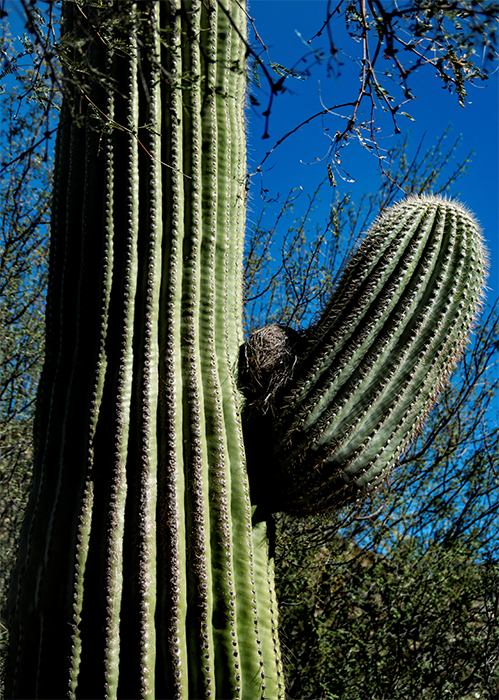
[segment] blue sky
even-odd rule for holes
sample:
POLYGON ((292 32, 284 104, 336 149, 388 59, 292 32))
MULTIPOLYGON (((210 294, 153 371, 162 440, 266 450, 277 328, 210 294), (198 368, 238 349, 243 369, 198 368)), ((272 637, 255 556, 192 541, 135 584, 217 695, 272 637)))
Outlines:
MULTIPOLYGON (((430 148, 450 124, 449 144, 461 135, 462 141, 456 159, 463 160, 470 150, 474 151, 468 173, 459 180, 452 192, 472 210, 481 224, 490 253, 489 300, 499 295, 499 69, 488 81, 469 87, 467 107, 460 107, 456 96, 443 89, 440 81, 428 67, 411 76, 410 84, 417 99, 402 108, 414 118, 414 123, 402 115, 397 120, 403 136, 409 129, 413 152, 424 134, 426 148, 430 148)), ((336 46, 346 52, 342 56, 343 66, 331 78, 326 75, 325 65, 313 67, 310 77, 305 80, 286 79, 286 91, 274 100, 269 125, 270 138, 263 140, 265 120, 261 115, 266 106, 264 93, 258 93, 262 106, 256 109, 248 109, 248 165, 250 172, 282 136, 312 114, 329 105, 352 100, 358 89, 358 67, 347 56, 358 57, 359 47, 346 33, 344 19, 340 17, 331 25, 336 46)), ((249 0, 249 13, 269 51, 271 60, 291 68, 312 48, 327 48, 326 33, 307 47, 306 41, 317 33, 326 18, 327 0, 249 0)), ((305 205, 307 194, 311 194, 327 174, 326 155, 331 140, 324 133, 323 125, 327 127, 332 135, 345 124, 339 119, 330 117, 323 123, 317 119, 284 142, 265 163, 264 184, 272 195, 285 195, 294 187, 302 187, 304 195, 301 199, 305 205)), ((379 187, 380 171, 377 159, 355 143, 351 143, 342 153, 342 166, 354 182, 346 182, 336 173, 337 190, 351 191, 355 199, 379 187)), ((390 117, 378 111, 376 118, 383 131, 378 143, 384 148, 389 148, 397 143, 390 117)), ((21 3, 8 2, 13 33, 25 31, 21 3)), ((259 196, 261 179, 257 176, 252 179, 250 217, 260 209, 259 196)), ((324 200, 316 211, 317 221, 324 221, 329 209, 329 201, 324 200)), ((449 166, 449 173, 456 164, 455 159, 449 166)), ((263 92, 268 91, 262 80, 263 92)))
MULTIPOLYGON (((442 84, 430 68, 424 68, 410 78, 409 83, 416 98, 402 108, 414 118, 414 122, 401 115, 397 120, 403 136, 409 129, 413 152, 423 135, 425 147, 430 148, 450 124, 451 130, 447 140, 450 145, 459 135, 463 138, 455 161, 449 164, 449 170, 473 151, 468 173, 459 179, 451 192, 472 210, 481 224, 490 254, 490 268, 487 295, 490 301, 499 294, 499 73, 495 73, 488 81, 468 86, 468 105, 462 108, 455 95, 442 88, 442 84)), ((249 110, 249 166, 250 172, 282 136, 312 114, 327 106, 348 101, 356 96, 359 69, 346 55, 357 56, 360 48, 346 33, 343 18, 337 18, 332 26, 335 45, 345 50, 340 74, 328 77, 324 66, 315 66, 306 80, 286 79, 287 91, 274 99, 269 126, 269 138, 263 140, 264 120, 261 114, 267 104, 261 91, 258 96, 263 106, 249 110)), ((250 0, 249 13, 269 51, 271 60, 290 68, 307 52, 306 41, 316 34, 326 17, 326 0, 250 0)), ((345 125, 339 118, 329 117, 326 123, 316 120, 285 141, 265 163, 264 184, 272 195, 286 195, 292 187, 303 187, 304 194, 311 193, 327 174, 326 155, 331 142, 323 128, 324 124, 333 135, 345 125)), ((346 182, 335 176, 339 190, 352 192, 355 199, 379 187, 380 171, 377 159, 353 142, 342 151, 342 165, 354 182, 346 182)), ((393 134, 391 117, 378 111, 376 118, 383 131, 379 142, 384 149, 395 145, 398 137, 393 134)), ((259 211, 260 180, 258 175, 252 179, 250 213, 259 211)), ((324 200, 315 214, 320 221, 326 217, 329 202, 324 200)), ((314 40, 312 47, 328 47, 325 32, 322 38, 314 40)), ((262 80, 262 92, 268 92, 262 80)))
MULTIPOLYGON (((472 210, 481 224, 490 254, 490 270, 487 282, 489 300, 499 296, 499 69, 488 81, 469 87, 467 107, 460 107, 456 96, 445 90, 429 67, 411 76, 410 85, 417 98, 403 107, 416 121, 399 116, 398 123, 403 135, 409 131, 413 152, 424 134, 424 147, 430 148, 450 124, 449 144, 461 135, 462 141, 455 160, 449 164, 449 171, 472 150, 473 154, 468 173, 459 179, 452 192, 472 210)), ((263 106, 248 110, 248 165, 250 172, 282 136, 312 114, 327 106, 351 100, 357 95, 359 68, 349 57, 354 58, 359 54, 359 45, 352 41, 345 30, 344 19, 340 17, 331 25, 336 46, 345 52, 341 57, 344 65, 328 78, 325 64, 313 67, 307 80, 286 79, 284 92, 274 99, 269 125, 269 139, 262 139, 266 122, 260 113, 265 109, 267 87, 262 80, 263 92, 256 93, 263 106)), ((269 51, 270 59, 287 67, 293 67, 313 48, 327 48, 326 32, 309 46, 305 42, 317 33, 326 18, 327 0, 249 0, 249 13, 269 51)), ((331 140, 324 132, 324 126, 333 134, 346 123, 338 118, 328 117, 327 121, 316 120, 285 141, 265 162, 263 181, 272 196, 278 193, 284 196, 293 188, 303 187, 302 200, 305 207, 307 194, 311 194, 327 174, 327 153, 331 140)), ((350 191, 357 200, 364 194, 377 190, 380 182, 380 170, 378 160, 354 142, 342 151, 342 165, 352 182, 342 181, 340 170, 334 175, 340 192, 350 191)), ((394 135, 391 118, 378 110, 377 123, 383 130, 378 143, 387 149, 395 145, 398 137, 394 135)), ((11 2, 7 4, 14 33, 25 31, 21 3, 11 2)), ((260 176, 255 176, 252 181, 249 217, 260 210, 260 176)), ((320 222, 326 219, 330 203, 324 198, 315 215, 320 222)), ((296 67, 303 68, 302 62, 296 67)))
MULTIPOLYGON (((429 68, 414 75, 409 83, 417 98, 403 108, 416 120, 399 117, 398 123, 403 135, 410 129, 412 153, 424 135, 426 148, 433 146, 450 124, 451 130, 447 140, 449 144, 461 135, 462 141, 454 161, 445 165, 451 173, 457 162, 465 159, 470 151, 474 151, 467 175, 461 177, 450 192, 473 211, 482 226, 490 257, 487 298, 491 303, 499 294, 499 75, 498 71, 488 80, 468 89, 468 103, 463 109, 455 95, 447 92, 429 68)), ((249 110, 249 167, 250 173, 280 138, 312 114, 322 109, 321 100, 326 105, 350 101, 358 88, 359 68, 345 58, 341 74, 328 78, 324 69, 316 66, 307 81, 285 80, 290 90, 274 100, 269 127, 270 138, 263 140, 264 120, 258 110, 263 111, 267 104, 261 99, 262 107, 249 110)), ((272 197, 280 193, 283 199, 292 187, 303 187, 303 210, 306 206, 307 194, 312 194, 327 172, 326 156, 330 142, 323 129, 324 125, 334 134, 341 128, 340 119, 331 119, 323 125, 318 119, 284 142, 264 164, 263 182, 272 197)), ((307 50, 302 38, 307 40, 316 34, 326 16, 327 0, 250 0, 249 11, 270 54, 271 60, 291 68, 307 50)), ((344 169, 356 180, 351 184, 336 176, 338 189, 352 192, 354 199, 359 200, 362 195, 378 189, 381 180, 378 160, 353 142, 342 153, 344 169)), ((334 24, 333 37, 338 48, 342 46, 352 55, 358 55, 359 47, 350 40, 345 30, 343 17, 334 24)), ((261 208, 260 191, 261 181, 258 175, 252 179, 249 219, 256 217, 261 208)), ((384 129, 379 142, 385 149, 395 145, 398 137, 394 135, 390 116, 380 119, 379 125, 384 129)), ((323 201, 314 214, 320 222, 327 218, 329 203, 327 196, 334 190, 326 186, 323 191, 323 201)), ((497 423, 499 400, 496 396, 487 415, 491 428, 497 423)), ((434 536, 431 524, 420 535, 434 536)), ((281 232, 291 223, 289 219, 283 221, 281 232)), ((273 224, 274 217, 271 210, 268 216, 269 225, 273 224)), ((456 508, 464 506, 464 502, 455 501, 456 508)), ((438 476, 431 488, 438 489, 438 476)), ((459 372, 455 372, 455 381, 459 382, 459 372)), ((327 46, 325 40, 316 44, 327 46)))

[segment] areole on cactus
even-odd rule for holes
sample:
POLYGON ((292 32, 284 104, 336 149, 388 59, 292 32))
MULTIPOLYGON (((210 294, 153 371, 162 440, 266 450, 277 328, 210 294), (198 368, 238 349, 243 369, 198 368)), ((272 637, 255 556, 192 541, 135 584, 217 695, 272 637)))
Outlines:
POLYGON ((34 480, 9 596, 10 648, 6 677, 7 697, 284 698, 284 683, 280 659, 272 558, 266 534, 266 517, 272 509, 308 513, 339 505, 376 486, 428 411, 441 381, 453 366, 466 339, 481 293, 484 259, 479 228, 461 205, 429 197, 411 198, 382 215, 351 260, 321 318, 303 335, 278 327, 242 343, 242 263, 245 216, 245 9, 242 1, 185 2, 144 2, 125 6, 104 3, 64 3, 65 29, 74 38, 68 64, 97 79, 64 103, 57 145, 46 335, 46 359, 38 399, 34 480), (116 23, 115 8, 124 16, 116 23))

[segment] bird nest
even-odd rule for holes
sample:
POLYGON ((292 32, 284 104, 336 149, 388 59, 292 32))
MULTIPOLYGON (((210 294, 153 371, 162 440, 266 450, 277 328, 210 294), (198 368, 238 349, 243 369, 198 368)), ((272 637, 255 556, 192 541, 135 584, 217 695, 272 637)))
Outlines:
POLYGON ((240 387, 247 400, 247 408, 264 414, 273 409, 276 397, 292 376, 297 359, 296 349, 300 334, 293 329, 282 325, 273 324, 255 331, 241 348, 239 358, 239 377, 240 387))

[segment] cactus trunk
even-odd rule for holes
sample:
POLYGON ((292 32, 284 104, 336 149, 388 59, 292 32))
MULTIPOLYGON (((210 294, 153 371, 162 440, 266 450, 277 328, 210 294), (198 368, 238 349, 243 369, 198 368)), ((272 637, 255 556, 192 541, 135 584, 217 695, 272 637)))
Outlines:
POLYGON ((242 338, 242 254, 245 219, 245 141, 244 122, 245 56, 243 3, 131 3, 116 35, 124 47, 113 49, 105 31, 114 5, 66 5, 66 29, 85 39, 93 26, 101 39, 87 43, 87 55, 93 68, 105 75, 110 90, 97 83, 81 100, 80 114, 69 114, 78 101, 67 101, 58 139, 47 318, 47 355, 39 396, 35 474, 10 601, 11 639, 6 691, 10 697, 258 698, 283 696, 276 626, 276 609, 265 525, 250 502, 237 391, 233 372, 242 338))

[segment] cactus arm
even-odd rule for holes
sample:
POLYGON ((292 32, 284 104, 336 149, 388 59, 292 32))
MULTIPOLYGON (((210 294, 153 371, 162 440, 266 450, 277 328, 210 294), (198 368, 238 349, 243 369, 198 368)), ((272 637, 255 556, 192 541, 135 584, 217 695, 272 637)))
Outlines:
POLYGON ((293 379, 288 382, 274 408, 275 419, 266 421, 275 444, 275 490, 280 494, 269 507, 303 513, 320 511, 356 498, 379 485, 422 424, 467 340, 481 297, 486 261, 479 226, 461 204, 430 196, 408 198, 381 215, 351 259, 319 321, 301 338, 293 379))

